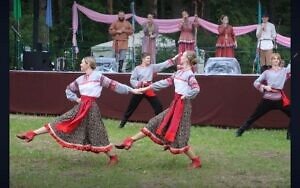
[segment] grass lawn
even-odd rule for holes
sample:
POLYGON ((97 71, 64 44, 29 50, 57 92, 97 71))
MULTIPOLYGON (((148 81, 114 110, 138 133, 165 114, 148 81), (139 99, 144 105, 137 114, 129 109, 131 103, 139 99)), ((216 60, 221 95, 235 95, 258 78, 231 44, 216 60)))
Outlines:
MULTIPOLYGON (((31 129, 35 129, 54 119, 54 117, 15 115, 10 115, 10 187, 15 188, 95 188, 170 188, 202 188, 252 187, 271 188, 278 187, 282 188, 291 186, 290 181, 290 141, 286 140, 286 130, 275 130, 253 129, 244 133, 239 139, 234 136, 235 129, 226 129, 207 126, 193 126, 191 130, 190 143, 193 151, 201 157, 203 165, 201 169, 188 170, 187 167, 190 161, 186 155, 174 155, 167 151, 163 151, 161 146, 155 144, 148 138, 137 141, 130 150, 114 150, 119 156, 120 162, 114 167, 105 167, 108 159, 104 153, 97 154, 64 148, 62 148, 50 135, 46 134, 36 137, 30 144, 16 138, 16 134, 31 129)), ((104 119, 105 124, 112 143, 119 143, 125 138, 138 132, 146 124, 140 123, 127 123, 124 129, 118 129, 119 121, 104 119)))

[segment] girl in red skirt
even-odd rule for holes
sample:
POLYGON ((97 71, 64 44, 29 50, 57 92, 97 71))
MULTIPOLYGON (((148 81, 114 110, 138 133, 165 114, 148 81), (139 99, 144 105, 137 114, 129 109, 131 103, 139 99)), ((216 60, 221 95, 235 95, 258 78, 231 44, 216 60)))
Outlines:
POLYGON ((86 57, 82 59, 80 66, 81 70, 85 74, 79 77, 74 81, 68 85, 65 92, 68 99, 77 103, 72 109, 57 118, 53 121, 36 130, 32 130, 16 135, 19 138, 29 142, 33 140, 35 136, 40 135, 48 132, 60 145, 64 147, 97 153, 104 152, 110 159, 108 163, 110 165, 115 165, 118 161, 118 157, 111 152, 113 146, 109 141, 107 133, 100 114, 99 108, 95 100, 100 97, 103 87, 108 88, 118 93, 123 94, 134 93, 136 94, 141 93, 137 90, 105 77, 101 72, 95 70, 96 64, 94 57, 86 57), (80 92, 80 99, 77 95, 76 92, 80 92))
POLYGON ((235 34, 233 28, 229 23, 229 19, 227 15, 222 15, 220 19, 222 23, 222 24, 218 26, 218 38, 216 44, 216 50, 215 57, 235 57, 234 53, 234 49, 237 48, 237 43, 235 34))
POLYGON ((195 98, 200 91, 200 88, 193 73, 192 68, 197 62, 196 56, 194 51, 185 51, 181 57, 181 61, 183 64, 183 68, 174 73, 171 77, 153 83, 149 86, 140 89, 141 93, 150 89, 157 90, 168 87, 174 84, 175 88, 175 96, 170 106, 165 110, 151 119, 148 123, 140 132, 133 136, 125 139, 122 144, 116 145, 116 148, 129 150, 134 142, 147 136, 154 142, 160 145, 163 145, 165 150, 169 150, 173 154, 180 154, 184 153, 193 161, 188 167, 193 168, 201 167, 200 158, 192 152, 188 143, 190 135, 191 119, 191 115, 192 111, 191 107, 191 99, 195 98))

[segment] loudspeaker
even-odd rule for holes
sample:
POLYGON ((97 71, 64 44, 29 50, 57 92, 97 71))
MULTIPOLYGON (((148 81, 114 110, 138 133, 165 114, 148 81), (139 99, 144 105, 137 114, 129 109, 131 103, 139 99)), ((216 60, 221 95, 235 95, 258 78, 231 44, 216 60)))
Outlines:
POLYGON ((50 60, 50 53, 48 52, 30 52, 24 51, 23 54, 23 69, 26 70, 40 70, 47 71, 52 70, 52 66, 50 60))

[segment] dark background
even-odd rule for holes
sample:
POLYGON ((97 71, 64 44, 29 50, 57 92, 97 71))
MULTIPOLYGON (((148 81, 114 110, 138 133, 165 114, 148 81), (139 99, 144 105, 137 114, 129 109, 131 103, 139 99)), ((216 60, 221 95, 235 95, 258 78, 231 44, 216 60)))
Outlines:
MULTIPOLYGON (((9 161, 9 138, 8 140, 9 132, 9 120, 8 105, 9 93, 8 95, 9 88, 8 82, 9 58, 9 44, 8 40, 9 34, 8 30, 9 26, 8 18, 9 16, 9 2, 5 1, 0 1, 0 24, 1 22, 0 45, 1 50, 0 57, 0 66, 1 64, 0 73, 1 93, 0 124, 1 122, 0 129, 1 156, 0 175, 0 183, 1 187, 9 187, 9 167, 8 169, 9 161)), ((300 152, 299 148, 300 144, 299 142, 300 128, 299 124, 300 122, 299 98, 300 94, 299 89, 300 78, 299 80, 300 61, 298 55, 297 59, 292 60, 293 65, 292 66, 292 104, 292 123, 293 121, 292 130, 292 139, 291 143, 292 149, 292 187, 300 187, 300 159, 300 152)), ((292 49, 291 58, 297 53, 299 53, 300 45, 300 33, 299 22, 300 12, 298 8, 300 7, 300 2, 296 0, 292 0, 291 5, 292 14, 291 18, 292 22, 292 49)))

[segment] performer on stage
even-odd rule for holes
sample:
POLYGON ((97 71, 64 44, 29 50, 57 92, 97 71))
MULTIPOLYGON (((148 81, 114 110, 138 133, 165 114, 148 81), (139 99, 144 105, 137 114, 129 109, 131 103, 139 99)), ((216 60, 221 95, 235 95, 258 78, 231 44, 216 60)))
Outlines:
POLYGON ((165 150, 169 150, 173 154, 180 154, 184 153, 193 161, 188 167, 193 168, 201 167, 201 163, 200 158, 193 153, 188 143, 190 135, 191 119, 192 108, 191 103, 191 99, 195 98, 199 92, 200 88, 192 70, 192 66, 196 64, 197 62, 196 56, 194 51, 185 51, 181 57, 181 61, 183 65, 183 68, 174 73, 171 77, 153 83, 149 86, 140 89, 140 91, 157 90, 168 87, 174 84, 175 88, 175 95, 170 107, 154 117, 150 119, 148 123, 140 132, 133 136, 125 139, 122 144, 115 145, 116 148, 129 150, 134 142, 147 136, 154 142, 160 145, 163 145, 165 150))
MULTIPOLYGON (((241 137, 245 130, 249 128, 255 121, 268 112, 272 110, 280 110, 285 113, 290 118, 290 101, 286 96, 283 90, 285 82, 290 76, 291 71, 290 64, 285 68, 281 66, 282 61, 280 54, 276 53, 271 54, 271 59, 272 67, 264 72, 255 80, 253 84, 256 89, 263 93, 263 97, 256 109, 247 119, 237 131, 236 133, 235 133, 237 137, 241 137)), ((290 139, 290 124, 287 133, 287 139, 290 139)))
POLYGON ((142 53, 147 53, 151 54, 151 63, 156 63, 156 51, 157 53, 156 46, 156 39, 159 33, 158 31, 159 27, 158 26, 153 20, 153 14, 148 14, 147 17, 147 21, 143 26, 144 38, 143 36, 142 43, 142 53))
POLYGON ((219 32, 218 38, 216 44, 216 50, 215 57, 235 57, 234 50, 236 47, 237 49, 237 43, 235 34, 232 26, 230 25, 229 24, 229 19, 227 15, 222 15, 220 18, 220 22, 221 20, 222 24, 218 26, 218 34, 219 32))
POLYGON ((271 62, 271 54, 273 53, 274 43, 277 34, 276 33, 276 32, 274 24, 270 23, 269 20, 269 16, 266 12, 262 17, 262 24, 259 24, 257 27, 256 34, 258 41, 257 48, 259 49, 260 59, 261 72, 263 72, 265 70, 270 68, 272 63, 271 62))
MULTIPOLYGON (((182 11, 182 21, 179 23, 180 35, 178 42, 178 53, 181 54, 187 50, 195 50, 195 38, 193 34, 193 28, 199 27, 200 26, 197 15, 195 15, 195 18, 193 22, 190 22, 188 18, 189 18, 189 15, 187 11, 182 11)), ((181 58, 179 56, 179 60, 178 64, 181 64, 180 61, 181 58)))
POLYGON ((128 51, 128 42, 129 34, 130 36, 133 32, 133 29, 131 24, 126 20, 125 19, 125 14, 123 11, 119 11, 118 14, 118 20, 112 23, 109 28, 109 34, 112 36, 113 40, 114 58, 115 56, 118 63, 119 61, 119 65, 118 72, 122 72, 124 60, 125 60, 127 49, 128 51))
POLYGON ((69 100, 77 103, 71 110, 58 117, 53 121, 36 130, 31 130, 21 134, 15 135, 19 138, 29 142, 33 140, 35 136, 46 133, 49 133, 60 145, 64 147, 97 153, 104 152, 110 159, 107 165, 113 165, 117 163, 118 159, 117 155, 111 152, 113 146, 109 141, 106 129, 105 129, 98 106, 96 102, 97 98, 100 97, 103 87, 108 88, 118 93, 123 94, 134 93, 136 94, 141 93, 137 90, 105 77, 101 72, 95 70, 96 66, 96 60, 92 57, 84 57, 81 62, 81 71, 85 73, 67 86, 66 91, 66 96, 69 100), (79 99, 76 93, 80 93, 80 97, 79 99))
MULTIPOLYGON (((141 65, 135 67, 135 68, 132 73, 130 78, 130 82, 133 88, 138 88, 145 87, 151 84, 152 84, 153 77, 159 72, 174 65, 175 60, 177 59, 178 55, 162 63, 156 64, 151 64, 151 58, 150 54, 146 53, 142 53, 142 61, 141 65)), ((133 95, 127 108, 127 109, 119 126, 119 128, 123 128, 130 117, 136 109, 144 97, 145 98, 146 98, 151 105, 154 111, 155 115, 159 114, 163 110, 162 105, 158 98, 153 90, 149 90, 142 95, 133 95)))

